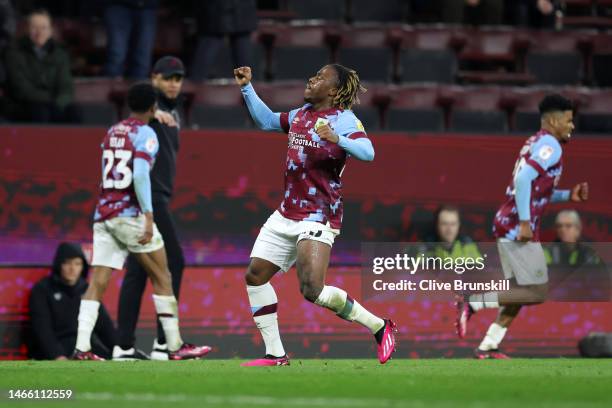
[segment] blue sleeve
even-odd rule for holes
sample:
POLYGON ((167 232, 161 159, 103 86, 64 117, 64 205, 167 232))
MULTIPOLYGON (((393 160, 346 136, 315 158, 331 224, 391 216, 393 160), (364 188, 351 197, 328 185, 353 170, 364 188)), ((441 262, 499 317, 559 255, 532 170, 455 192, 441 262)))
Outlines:
POLYGON ((352 156, 360 160, 367 161, 372 161, 374 158, 375 152, 372 144, 366 133, 361 121, 350 111, 345 111, 340 116, 334 126, 334 131, 339 137, 338 145, 346 151, 352 156))
POLYGON ((133 182, 136 195, 142 212, 145 213, 153 211, 152 204, 152 199, 150 175, 150 163, 145 159, 137 157, 134 161, 133 182))
MULTIPOLYGON (((535 143, 531 147, 531 154, 528 163, 533 166, 534 162, 538 166, 544 171, 558 163, 562 154, 562 149, 557 139, 550 135, 546 135, 542 137, 535 143)), ((541 171, 537 167, 536 170, 541 171)))
POLYGON ((154 130, 150 126, 146 125, 138 128, 137 132, 133 139, 134 148, 135 150, 134 159, 139 158, 143 159, 150 163, 154 161, 159 149, 159 145, 157 136, 154 130))
POLYGON ((569 201, 571 192, 569 191, 571 190, 562 190, 554 189, 551 198, 551 202, 555 203, 558 202, 564 202, 569 201))
POLYGON ((255 91, 251 83, 241 88, 242 94, 252 118, 260 129, 265 130, 276 130, 278 131, 283 130, 281 126, 280 115, 282 114, 272 112, 269 108, 259 97, 255 91))
POLYGON ((352 156, 360 160, 365 161, 372 161, 375 155, 373 146, 371 142, 368 138, 351 139, 345 136, 339 136, 338 145, 348 152, 352 156))
POLYGON ((538 171, 531 166, 522 166, 515 176, 514 180, 515 194, 515 200, 520 222, 521 221, 529 221, 530 219, 531 182, 539 176, 538 171))

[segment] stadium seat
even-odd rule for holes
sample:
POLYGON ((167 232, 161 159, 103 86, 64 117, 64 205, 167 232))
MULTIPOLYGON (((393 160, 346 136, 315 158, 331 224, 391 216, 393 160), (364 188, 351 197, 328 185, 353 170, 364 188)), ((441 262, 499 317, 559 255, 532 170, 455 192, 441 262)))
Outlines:
POLYGON ((110 101, 109 96, 115 81, 107 79, 96 79, 92 80, 84 79, 79 79, 74 81, 74 90, 75 100, 81 111, 83 119, 83 123, 89 125, 98 125, 108 127, 117 122, 118 112, 117 106, 110 101))
POLYGON ((388 104, 389 99, 387 86, 371 84, 365 83, 364 87, 368 90, 364 93, 359 94, 359 104, 353 105, 353 110, 355 114, 361 121, 367 131, 372 131, 379 130, 382 124, 381 117, 381 106, 388 104))
POLYGON ((208 84, 202 84, 197 87, 195 103, 190 115, 190 122, 192 126, 202 128, 250 128, 252 124, 248 111, 243 101, 242 97, 235 84, 231 83, 226 85, 208 84))
POLYGON ((400 64, 401 82, 428 82, 445 83, 449 84, 454 82, 457 71, 457 61, 454 53, 450 50, 432 50, 402 49, 399 58, 400 64))
POLYGON ((521 85, 529 84, 534 81, 534 77, 523 72, 524 56, 528 43, 521 32, 504 28, 494 29, 473 29, 458 31, 455 35, 455 41, 460 49, 458 56, 460 70, 457 76, 461 83, 521 85))
POLYGON ((416 29, 403 29, 401 47, 399 54, 399 77, 402 82, 425 82, 454 83, 457 70, 457 61, 453 48, 453 28, 420 28, 416 29))
POLYGON ((304 105, 304 92, 306 84, 306 81, 279 81, 263 86, 259 85, 257 90, 262 100, 275 112, 287 112, 290 110, 298 108, 304 105))
POLYGON ((303 80, 315 74, 319 68, 330 62, 330 52, 327 46, 327 29, 326 25, 293 24, 286 26, 269 27, 269 32, 273 37, 273 47, 271 51, 271 66, 269 70, 272 78, 280 80, 299 79, 303 80))
POLYGON ((579 50, 580 34, 576 33, 551 32, 543 31, 541 32, 532 32, 532 38, 529 50, 527 54, 526 61, 527 70, 535 76, 537 83, 557 85, 573 85, 577 84, 581 81, 583 65, 582 56, 579 50))
POLYGON ((346 14, 346 0, 311 0, 307 1, 301 0, 288 0, 287 2, 288 10, 295 13, 298 19, 317 19, 339 21, 343 20, 346 14))
POLYGON ((391 91, 391 102, 386 114, 386 124, 385 129, 392 131, 442 131, 444 128, 444 110, 439 106, 438 91, 438 87, 433 85, 422 85, 418 86, 405 86, 396 88, 391 91))
POLYGON ((496 87, 452 87, 449 91, 448 96, 452 101, 452 105, 449 126, 449 130, 460 132, 505 132, 508 128, 508 124, 507 113, 502 110, 502 92, 500 88, 496 87))
POLYGON ((514 113, 511 122, 511 130, 523 133, 536 133, 540 128, 540 117, 538 109, 540 101, 548 94, 552 92, 551 88, 540 87, 526 88, 513 88, 511 96, 514 102, 514 113))
POLYGON ((503 63, 512 65, 516 62, 515 49, 517 42, 514 30, 506 29, 484 30, 482 29, 472 29, 461 33, 464 40, 464 45, 459 53, 458 57, 460 61, 466 61, 482 63, 503 63))
POLYGON ((371 21, 382 22, 399 22, 404 21, 407 13, 407 2, 400 0, 387 0, 383 1, 361 0, 351 0, 349 4, 351 5, 349 12, 350 21, 363 22, 371 21))
POLYGON ((387 31, 384 27, 363 25, 353 29, 345 30, 341 33, 341 40, 339 48, 336 54, 337 61, 341 64, 356 70, 362 80, 369 81, 378 81, 385 82, 391 79, 393 72, 393 51, 387 35, 387 31))
POLYGON ((338 62, 357 71, 361 80, 374 81, 389 81, 391 77, 392 65, 392 51, 387 48, 341 48, 338 53, 338 62), (371 62, 376 60, 376 64, 371 62))
POLYGON ((588 91, 583 100, 583 104, 578 108, 577 127, 578 132, 591 133, 601 133, 612 134, 612 90, 607 89, 605 90, 596 90, 588 91))
MULTIPOLYGON (((233 78, 233 69, 236 67, 233 61, 231 49, 228 42, 226 45, 220 49, 216 57, 214 64, 212 65, 207 79, 233 78)), ((252 69, 253 78, 257 80, 262 79, 264 76, 263 68, 264 52, 263 47, 259 44, 255 43, 250 47, 251 57, 250 65, 252 69)))
POLYGON ((612 32, 607 32, 609 33, 600 34, 594 37, 593 45, 592 66, 592 79, 595 85, 602 87, 612 87, 612 32))

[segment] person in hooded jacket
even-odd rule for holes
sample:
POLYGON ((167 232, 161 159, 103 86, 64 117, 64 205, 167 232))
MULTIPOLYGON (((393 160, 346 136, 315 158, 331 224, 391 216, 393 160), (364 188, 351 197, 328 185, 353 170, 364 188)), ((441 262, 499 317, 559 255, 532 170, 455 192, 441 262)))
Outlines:
MULTIPOLYGON (((32 290, 29 303, 32 334, 30 349, 30 356, 35 359, 46 360, 61 360, 68 359, 75 347, 77 334, 78 318, 81 297, 88 287, 86 279, 89 266, 79 245, 68 243, 61 243, 57 248, 50 274, 35 284, 32 290)), ((106 309, 101 304, 99 317, 92 338, 92 348, 95 353, 109 359, 116 341, 116 332, 112 321, 106 309)))

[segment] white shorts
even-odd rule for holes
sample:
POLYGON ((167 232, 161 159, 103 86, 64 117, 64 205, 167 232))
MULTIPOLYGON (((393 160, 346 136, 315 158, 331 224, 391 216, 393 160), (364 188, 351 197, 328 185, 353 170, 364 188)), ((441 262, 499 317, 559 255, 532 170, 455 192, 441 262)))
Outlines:
POLYGON ((546 261, 543 249, 539 242, 527 242, 525 243, 502 238, 498 240, 497 245, 500 257, 501 265, 506 279, 515 278, 518 285, 539 285, 548 282, 548 273, 546 261))
POLYGON ((333 229, 328 225, 316 222, 308 221, 297 221, 285 218, 276 210, 268 219, 261 229, 254 245, 250 256, 264 259, 278 266, 282 271, 287 272, 295 262, 297 257, 297 246, 298 242, 304 239, 308 239, 318 241, 333 247, 334 239, 339 234, 339 230, 333 229))
POLYGON ((143 234, 144 230, 145 218, 143 214, 137 217, 116 217, 109 220, 94 223, 93 230, 93 249, 92 266, 103 266, 115 269, 122 269, 125 261, 129 253, 151 253, 164 247, 163 239, 155 224, 153 226, 153 236, 150 242, 146 245, 142 245, 138 243, 143 234))

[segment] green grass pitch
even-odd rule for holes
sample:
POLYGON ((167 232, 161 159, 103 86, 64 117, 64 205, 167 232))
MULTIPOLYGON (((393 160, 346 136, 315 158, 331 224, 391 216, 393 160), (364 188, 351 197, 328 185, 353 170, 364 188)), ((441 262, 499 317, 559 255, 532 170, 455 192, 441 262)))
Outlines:
POLYGON ((612 406, 612 360, 550 359, 516 359, 504 361, 480 361, 464 359, 408 360, 395 359, 383 367, 374 360, 295 360, 289 367, 245 368, 239 366, 240 360, 209 360, 177 362, 0 362, 0 406, 29 407, 143 407, 316 407, 334 408, 339 407, 422 407, 426 408, 447 407, 519 408, 536 407, 566 408, 612 406), (68 389, 75 391, 71 401, 8 401, 7 396, 9 389, 68 389))

